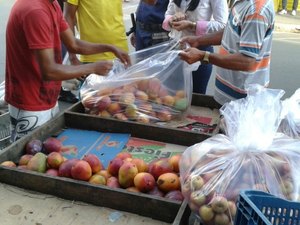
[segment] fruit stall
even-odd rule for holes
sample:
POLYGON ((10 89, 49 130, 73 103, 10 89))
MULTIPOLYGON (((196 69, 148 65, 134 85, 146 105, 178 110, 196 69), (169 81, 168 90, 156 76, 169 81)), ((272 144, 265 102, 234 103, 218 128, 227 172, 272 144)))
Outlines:
MULTIPOLYGON (((226 103, 221 107, 211 96, 192 93, 191 66, 183 63, 178 57, 178 52, 168 51, 152 56, 137 53, 137 63, 125 70, 118 73, 119 68, 112 68, 117 73, 104 78, 94 74, 88 76, 80 89, 81 102, 76 103, 53 119, 4 149, 0 153, 0 187, 7 196, 3 196, 0 202, 10 201, 9 206, 6 210, 10 215, 20 215, 19 222, 23 225, 29 217, 28 223, 45 224, 53 218, 62 216, 70 224, 82 224, 71 220, 77 217, 83 218, 84 207, 74 206, 72 202, 86 204, 92 211, 97 209, 100 215, 92 214, 87 218, 89 224, 101 221, 106 224, 114 223, 123 224, 163 224, 184 225, 189 224, 190 215, 195 216, 197 222, 206 225, 228 225, 240 220, 236 225, 244 224, 245 219, 249 219, 250 224, 261 224, 243 212, 243 207, 249 209, 248 204, 239 196, 242 190, 255 190, 269 193, 268 200, 272 196, 289 201, 298 201, 300 193, 300 178, 298 164, 300 160, 299 141, 288 134, 289 121, 281 122, 288 118, 281 113, 290 110, 289 104, 282 104, 283 91, 270 89, 257 85, 249 85, 247 97, 226 103), (12 196, 8 190, 27 196, 26 192, 40 193, 43 199, 56 198, 54 202, 49 201, 50 213, 40 213, 38 218, 28 215, 20 214, 24 206, 7 199, 12 196), (72 219, 65 217, 63 210, 71 205, 74 210, 72 219)), ((256 212, 263 209, 249 203, 256 212)), ((286 209, 279 208, 271 217, 286 209)), ((295 221, 300 221, 300 214, 296 213, 295 221)), ((27 201, 18 194, 17 198, 27 201)), ((288 218, 278 219, 289 222, 288 218)), ((268 214, 270 209, 263 212, 268 214)))

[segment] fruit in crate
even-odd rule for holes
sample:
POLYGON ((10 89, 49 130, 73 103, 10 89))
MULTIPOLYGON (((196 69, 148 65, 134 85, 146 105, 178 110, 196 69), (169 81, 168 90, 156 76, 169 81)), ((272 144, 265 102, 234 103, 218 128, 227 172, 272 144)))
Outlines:
POLYGON ((62 153, 56 152, 50 152, 52 153, 48 154, 47 159, 47 163, 48 167, 55 169, 58 169, 60 165, 64 162, 64 159, 62 155, 60 154, 62 153))
POLYGON ((96 156, 98 155, 92 154, 86 154, 88 155, 84 155, 83 160, 89 163, 90 166, 92 170, 92 173, 96 173, 99 172, 99 171, 104 169, 104 167, 102 163, 98 157, 96 156))
POLYGON ((184 196, 182 194, 180 190, 174 190, 167 192, 164 196, 165 198, 178 201, 182 201, 184 200, 184 196))
POLYGON ((30 159, 27 165, 27 169, 33 171, 39 172, 44 174, 47 168, 47 157, 44 153, 38 152, 30 159))
POLYGON ((172 155, 168 160, 169 164, 171 164, 173 168, 173 170, 175 173, 179 173, 179 162, 181 158, 181 154, 174 154, 176 155, 172 155))
POLYGON ((50 175, 51 176, 58 176, 58 170, 57 169, 49 168, 51 169, 47 169, 45 173, 46 174, 50 175))
POLYGON ((41 152, 43 148, 43 144, 41 140, 37 139, 33 139, 28 142, 27 142, 25 146, 25 150, 26 154, 34 155, 38 152, 41 152))
POLYGON ((8 167, 17 167, 17 165, 12 161, 5 161, 0 164, 0 165, 8 167))
POLYGON ((109 187, 114 188, 119 188, 121 187, 117 177, 112 176, 108 178, 107 181, 106 185, 109 187))
POLYGON ((91 178, 92 174, 92 170, 88 162, 87 162, 83 160, 79 160, 72 166, 71 170, 71 174, 72 178, 79 180, 87 181, 91 178))
POLYGON ((50 137, 48 138, 43 142, 43 146, 45 150, 46 153, 48 154, 52 152, 59 152, 61 151, 61 147, 63 146, 62 142, 58 139, 54 137, 50 137))
POLYGON ((137 158, 132 158, 131 162, 135 164, 137 166, 138 170, 138 172, 147 172, 148 170, 148 165, 143 159, 137 158))
POLYGON ((60 166, 58 171, 58 175, 61 177, 66 177, 70 178, 72 177, 71 172, 71 170, 74 164, 78 162, 79 159, 73 158, 75 159, 69 159, 63 162, 60 166))
POLYGON ((157 180, 157 184, 158 188, 164 192, 167 192, 175 190, 179 190, 180 188, 180 180, 178 175, 174 173, 172 173, 168 172, 170 173, 165 173, 160 175, 157 180))
POLYGON ((134 185, 139 191, 144 192, 148 192, 152 190, 156 184, 155 185, 155 180, 153 176, 149 173, 145 172, 139 172, 141 173, 137 173, 137 174, 134 178, 134 185))
POLYGON ((24 154, 26 155, 22 155, 19 160, 18 164, 19 166, 23 165, 27 165, 29 161, 33 156, 34 155, 29 154, 24 154))
POLYGON ((122 158, 116 157, 112 159, 109 163, 107 169, 108 173, 112 175, 113 176, 118 176, 119 170, 121 166, 122 166, 124 162, 122 158))
POLYGON ((162 197, 164 197, 164 192, 163 192, 156 186, 154 186, 154 188, 148 192, 147 193, 151 195, 162 197))
POLYGON ((138 174, 138 170, 135 164, 131 163, 132 162, 125 161, 121 166, 119 169, 118 174, 118 180, 120 184, 121 187, 126 188, 133 186, 134 186, 134 177, 138 174))
POLYGON ((97 174, 93 174, 95 175, 92 175, 88 181, 89 183, 93 184, 106 185, 106 178, 104 176, 97 174))
POLYGON ((173 172, 173 166, 169 163, 168 158, 159 158, 154 160, 149 163, 148 172, 152 174, 156 180, 160 175, 161 175, 165 173, 173 172))

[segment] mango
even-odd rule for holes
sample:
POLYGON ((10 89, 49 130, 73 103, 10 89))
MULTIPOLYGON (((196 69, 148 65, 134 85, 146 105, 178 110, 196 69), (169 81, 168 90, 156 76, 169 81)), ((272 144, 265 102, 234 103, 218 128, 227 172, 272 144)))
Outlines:
POLYGON ((160 175, 157 180, 157 184, 158 188, 164 192, 167 192, 175 190, 179 190, 180 188, 180 180, 178 175, 174 173, 165 173, 161 175, 160 175))
POLYGON ((125 161, 121 167, 120 167, 118 175, 118 180, 120 184, 121 187, 126 188, 133 186, 134 186, 134 177, 138 174, 138 170, 137 166, 133 163, 126 161, 126 163, 125 161))
POLYGON ((47 157, 44 153, 38 152, 30 159, 27 165, 27 169, 33 171, 39 172, 41 173, 45 173, 47 168, 47 157))

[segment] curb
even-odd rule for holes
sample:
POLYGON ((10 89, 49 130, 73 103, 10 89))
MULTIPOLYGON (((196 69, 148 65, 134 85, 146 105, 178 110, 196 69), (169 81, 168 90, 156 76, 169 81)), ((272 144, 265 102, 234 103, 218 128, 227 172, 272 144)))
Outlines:
POLYGON ((290 24, 279 23, 275 23, 274 31, 275 29, 275 31, 286 32, 296 33, 300 33, 300 25, 290 24))

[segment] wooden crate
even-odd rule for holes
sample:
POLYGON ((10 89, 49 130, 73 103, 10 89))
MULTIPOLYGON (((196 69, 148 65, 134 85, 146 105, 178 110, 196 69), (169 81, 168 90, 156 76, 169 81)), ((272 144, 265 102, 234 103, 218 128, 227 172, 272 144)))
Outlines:
MULTIPOLYGON (((158 141, 183 145, 188 146, 198 143, 214 135, 219 132, 219 124, 212 134, 202 133, 186 130, 176 128, 172 128, 165 126, 160 126, 153 124, 145 124, 134 122, 127 121, 123 121, 112 118, 104 118, 94 115, 86 114, 84 107, 80 102, 75 104, 66 110, 66 114, 73 120, 78 118, 85 122, 81 125, 83 129, 87 129, 91 127, 95 127, 102 126, 105 132, 122 132, 126 131, 136 137, 139 137, 147 139, 153 139, 153 135, 155 135, 155 139, 158 141), (146 127, 147 133, 143 132, 146 127)), ((195 106, 205 107, 211 109, 219 109, 220 105, 214 100, 212 96, 206 95, 197 94, 193 94, 192 101, 192 105, 195 106)))
MULTIPOLYGON (((141 193, 135 193, 129 192, 123 189, 111 189, 106 186, 99 186, 90 184, 87 182, 61 177, 54 177, 41 173, 0 166, 0 182, 52 195, 66 199, 86 202, 95 205, 133 213, 175 225, 184 224, 188 224, 188 220, 190 212, 186 202, 181 203, 176 201, 166 199, 141 193)), ((182 145, 187 142, 181 138, 174 138, 174 131, 169 132, 165 129, 155 127, 133 124, 125 126, 121 121, 109 121, 107 122, 90 117, 71 113, 64 113, 37 129, 29 135, 12 144, 1 152, 0 157, 0 162, 10 160, 18 162, 20 156, 24 154, 23 150, 25 145, 30 139, 35 138, 43 140, 48 137, 58 135, 63 129, 68 128, 85 129, 106 132, 130 133, 134 136, 139 133, 139 137, 159 141, 167 141, 170 143, 177 143, 182 145), (162 131, 169 133, 161 138, 162 131)), ((194 140, 189 136, 189 142, 195 143, 199 140, 194 140)))

